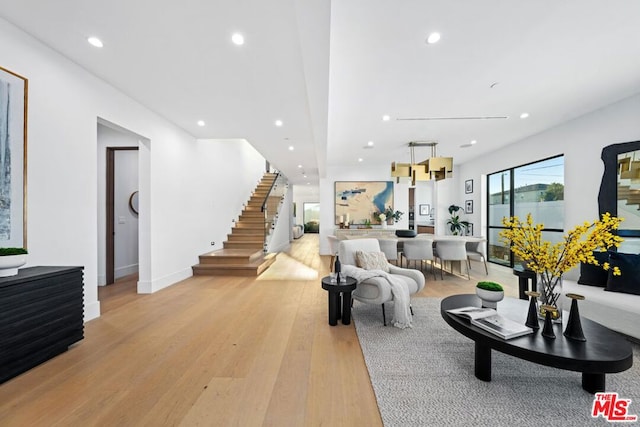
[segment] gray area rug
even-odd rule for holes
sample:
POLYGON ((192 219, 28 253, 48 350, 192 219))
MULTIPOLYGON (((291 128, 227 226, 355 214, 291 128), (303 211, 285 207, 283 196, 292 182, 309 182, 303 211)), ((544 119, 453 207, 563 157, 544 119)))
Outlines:
MULTIPOLYGON (((474 342, 460 334, 445 323, 440 314, 440 298, 412 298, 414 314, 413 328, 402 330, 389 326, 383 326, 380 306, 355 303, 353 313, 357 332, 385 426, 541 426, 545 425, 566 426, 612 425, 601 417, 596 419, 590 417, 594 397, 581 388, 581 373, 561 370, 539 365, 492 351, 492 381, 487 383, 474 377, 474 342)), ((607 391, 618 393, 620 398, 632 399, 628 414, 640 415, 640 346, 634 344, 634 366, 625 372, 607 375, 607 391)), ((388 303, 386 313, 393 312, 388 303)))

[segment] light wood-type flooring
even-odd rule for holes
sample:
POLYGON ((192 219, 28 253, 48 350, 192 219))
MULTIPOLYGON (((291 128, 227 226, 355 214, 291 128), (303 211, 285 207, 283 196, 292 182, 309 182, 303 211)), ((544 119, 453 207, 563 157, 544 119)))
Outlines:
MULTIPOLYGON (((307 234, 293 243, 290 252, 279 254, 276 262, 258 278, 196 276, 151 295, 136 295, 134 277, 98 290, 103 315, 85 324, 85 339, 64 353, 0 386, 0 426, 338 426, 380 426, 381 420, 353 324, 330 327, 327 323, 327 295, 320 285, 320 278, 328 274, 329 256, 319 256, 318 235, 307 234)), ((476 282, 487 278, 480 263, 472 262, 472 277, 448 274, 443 281, 426 272, 427 286, 417 297, 441 297, 458 293, 471 293, 476 282)), ((509 269, 489 264, 489 277, 507 286, 506 295, 517 296, 517 281, 509 269)))

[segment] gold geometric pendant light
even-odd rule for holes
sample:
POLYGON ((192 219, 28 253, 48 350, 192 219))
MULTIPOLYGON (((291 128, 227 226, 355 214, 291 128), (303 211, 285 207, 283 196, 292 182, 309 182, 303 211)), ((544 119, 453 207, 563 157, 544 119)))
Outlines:
POLYGON ((411 163, 400 163, 392 162, 391 169, 391 176, 396 177, 398 184, 401 178, 410 178, 413 186, 418 181, 428 181, 433 179, 437 181, 444 179, 453 177, 453 157, 436 157, 436 148, 437 142, 428 142, 414 141, 407 144, 411 151, 411 163), (427 146, 431 148, 431 157, 419 163, 415 163, 414 148, 423 146, 427 146))
POLYGON ((391 167, 391 176, 396 178, 396 182, 399 183, 401 178, 411 178, 411 164, 407 163, 400 163, 392 162, 391 167))

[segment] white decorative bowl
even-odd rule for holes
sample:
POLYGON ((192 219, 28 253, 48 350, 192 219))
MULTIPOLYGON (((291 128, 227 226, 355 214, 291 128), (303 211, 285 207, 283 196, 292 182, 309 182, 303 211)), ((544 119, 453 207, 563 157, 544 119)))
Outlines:
POLYGON ((6 277, 13 276, 18 274, 18 268, 25 264, 27 259, 27 255, 25 254, 18 255, 0 256, 0 277, 6 277))
POLYGON ((482 307, 497 309, 497 302, 501 301, 504 297, 504 291, 491 291, 479 288, 476 287, 476 293, 478 297, 482 300, 482 307))

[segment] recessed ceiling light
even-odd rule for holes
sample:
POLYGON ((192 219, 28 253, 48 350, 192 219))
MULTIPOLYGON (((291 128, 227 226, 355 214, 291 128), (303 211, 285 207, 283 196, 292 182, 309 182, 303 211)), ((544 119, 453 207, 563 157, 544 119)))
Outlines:
POLYGON ((527 112, 523 113, 520 116, 521 119, 524 119, 529 117, 529 113, 525 113, 527 112))
POLYGON ((283 126, 283 124, 282 120, 276 120, 275 122, 275 126, 279 127, 283 126))
POLYGON ((302 165, 298 165, 298 168, 302 168, 302 165))
POLYGON ((307 178, 307 175, 303 175, 304 178, 307 178))
POLYGON ((427 41, 428 44, 432 44, 436 43, 440 40, 441 36, 440 33, 436 32, 433 32, 428 36, 427 41))
POLYGON ((237 45, 243 45, 244 43, 244 37, 243 35, 239 33, 236 33, 232 35, 232 42, 237 45))
POLYGON ((288 148, 291 152, 292 150, 293 152, 294 148, 293 146, 289 146, 288 148))
POLYGON ((363 158, 358 158, 358 162, 363 162, 363 158))
POLYGON ((99 38, 95 37, 89 37, 87 40, 89 43, 95 47, 101 48, 103 47, 103 43, 99 38))
POLYGON ((368 141, 367 145, 370 147, 372 147, 374 144, 374 142, 372 141, 368 141))
POLYGON ((472 140, 471 139, 470 144, 473 145, 477 143, 477 140, 472 140))
POLYGON ((383 115, 382 118, 383 121, 388 121, 390 120, 390 116, 388 115, 383 115))
POLYGON ((205 122, 203 120, 199 120, 197 123, 197 125, 203 127, 201 126, 205 126, 205 122))

